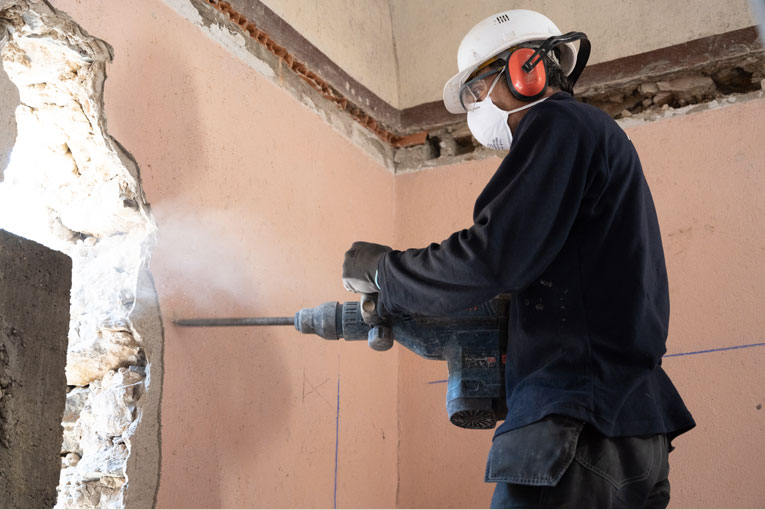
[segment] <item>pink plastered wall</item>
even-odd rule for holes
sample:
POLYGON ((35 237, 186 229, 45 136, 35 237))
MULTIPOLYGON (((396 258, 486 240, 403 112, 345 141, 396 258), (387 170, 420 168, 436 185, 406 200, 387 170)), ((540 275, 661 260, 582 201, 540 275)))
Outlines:
MULTIPOLYGON (((115 47, 104 94, 110 133, 135 156, 160 232, 151 267, 157 285, 165 326, 159 507, 487 507, 493 487, 483 483, 484 462, 493 433, 458 429, 447 422, 444 384, 446 364, 421 359, 398 346, 386 353, 373 352, 363 343, 329 342, 284 328, 179 330, 169 319, 194 316, 290 315, 301 307, 350 298, 339 283, 342 254, 353 240, 374 240, 403 248, 424 246, 470 224, 473 201, 500 162, 491 159, 394 177, 289 95, 232 56, 159 0, 108 3, 91 0, 54 0, 54 5, 72 15, 86 30, 115 47)), ((765 342, 762 308, 765 277, 764 147, 761 142, 765 100, 751 102, 628 129, 642 159, 659 213, 670 276, 672 316, 668 348, 671 355, 765 342)), ((678 441, 671 457, 674 507, 762 507, 765 503, 762 475, 765 470, 765 395, 764 346, 666 358, 665 365, 700 425, 678 441)))
MULTIPOLYGON (((765 100, 759 100, 650 123, 627 130, 640 155, 657 208, 667 260, 672 308, 668 352, 663 364, 697 421, 698 427, 675 441, 676 450, 670 456, 673 507, 762 507, 765 503, 765 408, 765 344, 765 326, 765 150, 763 124, 765 100)), ((482 482, 492 432, 462 431, 447 423, 444 401, 445 385, 431 382, 446 379, 446 367, 401 350, 399 372, 400 446, 400 507, 488 507, 493 487, 482 482), (423 480, 428 480, 428 490, 423 490, 423 480)), ((471 224, 473 202, 500 162, 497 158, 396 177, 396 245, 400 248, 425 246, 471 224)))
POLYGON ((161 476, 157 505, 163 507, 390 507, 395 505, 397 440, 396 391, 397 355, 372 351, 364 342, 329 341, 299 334, 294 328, 182 329, 171 325, 172 318, 208 316, 290 316, 302 307, 354 299, 340 284, 343 253, 355 239, 370 238, 389 243, 393 240, 392 175, 277 86, 235 58, 161 1, 109 2, 60 0, 53 2, 89 31, 114 46, 114 61, 108 68, 105 96, 109 132, 133 154, 141 170, 142 183, 159 228, 158 244, 151 261, 165 326, 164 372, 161 417, 161 476))

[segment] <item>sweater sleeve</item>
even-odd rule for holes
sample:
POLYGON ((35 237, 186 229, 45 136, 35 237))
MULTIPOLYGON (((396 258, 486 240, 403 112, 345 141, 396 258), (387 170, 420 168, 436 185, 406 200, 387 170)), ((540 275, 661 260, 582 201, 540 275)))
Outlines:
POLYGON ((380 299, 384 313, 438 315, 449 313, 482 303, 503 292, 513 292, 524 288, 541 275, 560 251, 573 225, 583 198, 596 144, 591 134, 572 118, 557 113, 555 105, 543 103, 528 112, 519 125, 511 150, 476 201, 471 227, 454 233, 440 244, 434 243, 425 248, 389 252, 378 264, 380 299))

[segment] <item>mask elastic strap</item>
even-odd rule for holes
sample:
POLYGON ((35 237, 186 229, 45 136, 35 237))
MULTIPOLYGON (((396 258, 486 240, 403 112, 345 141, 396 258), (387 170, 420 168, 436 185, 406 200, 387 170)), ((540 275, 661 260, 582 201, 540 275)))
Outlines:
POLYGON ((528 104, 521 107, 507 112, 508 115, 527 109, 535 105, 544 101, 550 97, 548 96, 528 104))

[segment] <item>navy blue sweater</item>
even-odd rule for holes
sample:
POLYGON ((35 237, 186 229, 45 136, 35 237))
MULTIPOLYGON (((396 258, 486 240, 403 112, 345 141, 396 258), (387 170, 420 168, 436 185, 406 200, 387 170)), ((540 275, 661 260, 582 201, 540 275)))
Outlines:
POLYGON ((517 127, 511 149, 475 203, 473 225, 428 248, 389 252, 378 265, 382 313, 442 315, 482 303, 501 293, 514 293, 510 309, 506 382, 508 414, 497 434, 530 424, 550 414, 561 414, 584 420, 609 437, 666 433, 673 437, 696 425, 661 365, 667 335, 669 308, 667 276, 656 210, 637 154, 627 135, 608 115, 561 92, 530 109, 517 127))

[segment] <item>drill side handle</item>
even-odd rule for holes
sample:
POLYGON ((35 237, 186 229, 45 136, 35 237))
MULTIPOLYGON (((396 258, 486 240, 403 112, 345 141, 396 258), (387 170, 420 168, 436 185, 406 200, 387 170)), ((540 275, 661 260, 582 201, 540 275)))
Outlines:
POLYGON ((369 330, 368 339, 368 344, 373 350, 380 351, 388 350, 392 348, 394 341, 394 337, 392 327, 381 318, 378 313, 378 305, 379 293, 364 293, 361 297, 360 305, 363 321, 373 327, 369 330))

